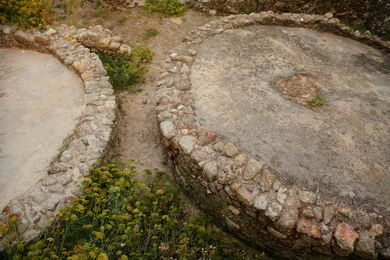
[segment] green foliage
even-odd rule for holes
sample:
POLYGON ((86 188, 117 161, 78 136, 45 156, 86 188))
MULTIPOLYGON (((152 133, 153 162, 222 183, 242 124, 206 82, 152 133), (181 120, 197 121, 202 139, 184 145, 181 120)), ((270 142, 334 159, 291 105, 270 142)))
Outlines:
POLYGON ((41 27, 48 24, 52 21, 52 16, 53 12, 51 4, 51 0, 0 0, 0 23, 7 23, 16 24, 22 27, 28 28, 37 27, 41 27))
POLYGON ((138 65, 141 64, 146 63, 151 61, 153 57, 153 53, 152 52, 149 48, 145 47, 135 47, 132 53, 138 65))
POLYGON ((102 61, 105 68, 110 78, 110 81, 115 91, 125 90, 129 90, 135 92, 141 91, 142 90, 134 87, 135 83, 143 82, 144 78, 143 75, 147 70, 144 66, 144 64, 152 60, 152 53, 149 49, 145 48, 134 48, 132 55, 120 55, 100 53, 99 52, 99 56, 102 61))
POLYGON ((125 23, 128 18, 127 16, 123 15, 122 15, 117 18, 117 22, 122 25, 125 23))
POLYGON ((309 105, 313 107, 320 107, 324 105, 325 105, 325 101, 323 97, 319 95, 316 95, 311 101, 310 99, 309 105))
POLYGON ((186 5, 182 4, 177 0, 146 0, 145 6, 148 11, 151 12, 156 12, 164 14, 166 16, 178 16, 183 15, 183 14, 186 9, 186 5))
MULTIPOLYGON (((164 178, 164 174, 159 172, 152 173, 147 171, 150 176, 149 181, 142 182, 137 177, 138 173, 132 165, 126 167, 112 164, 92 170, 90 177, 84 179, 82 186, 83 192, 79 198, 70 197, 71 204, 63 209, 56 217, 56 222, 39 238, 27 245, 22 243, 9 247, 1 258, 18 260, 27 259, 35 260, 44 259, 123 259, 245 259, 245 252, 238 249, 238 242, 223 236, 222 231, 210 222, 208 217, 198 215, 189 217, 181 209, 177 190, 172 187, 164 178)), ((0 232, 7 232, 7 227, 3 227, 0 232)))
POLYGON ((358 23, 354 23, 349 26, 355 31, 357 30, 358 31, 361 33, 365 33, 368 29, 367 28, 364 24, 358 23))
POLYGON ((146 29, 144 33, 143 39, 146 40, 147 40, 157 35, 158 34, 158 30, 151 28, 150 29, 146 29))

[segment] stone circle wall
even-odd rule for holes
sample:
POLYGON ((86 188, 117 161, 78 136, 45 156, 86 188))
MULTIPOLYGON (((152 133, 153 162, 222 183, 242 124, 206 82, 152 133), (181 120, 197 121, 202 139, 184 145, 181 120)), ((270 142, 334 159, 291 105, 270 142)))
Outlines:
MULTIPOLYGON (((67 144, 62 154, 53 159, 49 168, 50 175, 38 180, 36 185, 24 195, 9 202, 0 214, 0 220, 7 223, 7 215, 16 214, 19 222, 18 233, 27 241, 35 237, 52 223, 59 209, 68 203, 70 198, 80 195, 80 184, 83 178, 90 174, 89 167, 95 166, 100 158, 104 155, 109 143, 115 118, 116 108, 116 98, 105 69, 97 54, 91 52, 86 46, 104 51, 124 53, 131 53, 131 48, 123 43, 120 37, 112 37, 110 30, 105 30, 100 26, 91 27, 87 30, 63 25, 56 29, 49 29, 43 32, 36 30, 24 31, 8 26, 0 26, 0 47, 15 47, 26 48, 50 53, 56 57, 69 68, 77 72, 83 81, 86 107, 74 131, 67 138, 67 144)), ((11 233, 7 235, 0 234, 0 251, 15 240, 17 233, 11 233)))
POLYGON ((389 52, 390 48, 389 44, 369 35, 361 35, 342 24, 337 19, 330 16, 265 12, 246 15, 233 15, 206 24, 193 31, 167 59, 165 68, 158 83, 156 112, 164 146, 172 161, 175 168, 175 178, 181 186, 195 201, 201 208, 215 216, 218 221, 234 233, 253 245, 262 247, 279 256, 292 259, 323 254, 332 259, 336 256, 353 256, 371 259, 382 258, 390 258, 390 216, 383 216, 378 212, 368 212, 353 208, 349 208, 337 203, 337 198, 332 201, 322 200, 316 193, 295 185, 285 186, 278 178, 274 170, 240 152, 233 143, 220 141, 213 130, 201 125, 197 118, 193 105, 194 101, 190 93, 191 85, 189 78, 190 69, 196 55, 196 47, 206 38, 226 31, 257 24, 266 25, 301 26, 331 32, 362 41, 389 52))
POLYGON ((292 1, 284 0, 195 0, 201 8, 206 11, 225 13, 242 13, 266 11, 299 13, 324 14, 329 12, 334 14, 338 18, 347 23, 356 23, 363 24, 371 31, 380 35, 390 35, 390 2, 385 0, 345 0, 341 1, 337 0, 296 0, 292 1))

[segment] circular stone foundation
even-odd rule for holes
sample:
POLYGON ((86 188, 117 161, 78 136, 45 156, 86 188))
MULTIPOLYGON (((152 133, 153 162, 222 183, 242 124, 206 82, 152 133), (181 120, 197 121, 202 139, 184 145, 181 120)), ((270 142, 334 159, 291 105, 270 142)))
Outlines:
POLYGON ((267 250, 273 255, 289 259, 303 258, 327 255, 330 260, 339 255, 373 259, 390 257, 389 166, 389 141, 390 65, 388 53, 390 45, 373 37, 355 32, 335 19, 320 15, 261 12, 248 15, 231 15, 201 26, 184 40, 166 60, 167 65, 158 84, 156 111, 165 148, 172 161, 176 180, 198 205, 236 235, 251 243, 267 250), (350 37, 361 42, 311 29, 317 29, 350 37), (364 42, 377 47, 383 52, 360 43, 364 42), (300 26, 309 28, 295 28, 286 26, 300 26))
POLYGON ((50 163, 61 151, 64 139, 71 134, 85 108, 83 84, 80 78, 73 72, 69 70, 53 56, 33 51, 13 49, 0 49, 0 165, 0 209, 4 208, 8 202, 23 194, 36 184, 38 180, 47 175, 50 163))
POLYGON ((242 151, 273 169, 284 184, 293 183, 319 193, 325 200, 335 196, 348 200, 353 198, 356 206, 371 210, 378 209, 385 214, 390 215, 390 173, 389 168, 390 148, 390 111, 390 58, 377 50, 347 38, 300 28, 257 26, 250 26, 242 29, 230 30, 205 40, 197 49, 197 54, 190 73, 191 90, 197 115, 202 125, 210 127, 224 140, 233 142, 242 151))

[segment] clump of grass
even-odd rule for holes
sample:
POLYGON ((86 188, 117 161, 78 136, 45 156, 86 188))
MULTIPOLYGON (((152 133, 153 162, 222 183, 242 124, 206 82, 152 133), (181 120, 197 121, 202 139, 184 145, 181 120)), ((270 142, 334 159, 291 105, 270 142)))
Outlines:
POLYGON ((138 65, 149 62, 151 61, 153 57, 153 53, 152 52, 149 48, 140 46, 135 48, 134 49, 132 53, 132 54, 136 61, 138 65))
POLYGON ((148 11, 154 13, 154 12, 161 13, 166 16, 179 16, 183 15, 186 9, 186 5, 181 3, 177 0, 146 0, 145 6, 148 11))
POLYGON ((365 33, 368 29, 364 24, 358 23, 354 23, 349 26, 355 31, 357 30, 358 31, 361 33, 365 33))
MULTIPOLYGON (((226 237, 221 230, 211 223, 211 219, 203 215, 188 216, 181 208, 177 189, 167 182, 163 173, 146 171, 151 177, 145 182, 140 181, 133 165, 126 166, 115 164, 110 164, 91 170, 91 175, 82 182, 83 193, 79 198, 69 197, 70 205, 64 208, 57 214, 55 223, 37 239, 28 244, 20 242, 0 254, 1 259, 66 259, 70 260, 79 259, 174 259, 246 259, 246 252, 240 249, 239 242, 226 237)), ((0 223, 1 232, 7 233, 17 221, 18 216, 11 215, 8 224, 0 223)), ((259 257, 264 256, 259 253, 259 257)))
POLYGON ((127 16, 123 15, 122 15, 118 17, 117 22, 122 25, 123 24, 125 23, 128 18, 127 16))
POLYGON ((93 17, 97 18, 101 17, 101 18, 105 17, 103 18, 110 18, 111 16, 109 12, 109 9, 104 7, 100 7, 96 9, 93 13, 93 17))
POLYGON ((158 30, 151 28, 150 29, 146 29, 144 33, 143 39, 146 40, 147 40, 157 35, 158 34, 158 30))
POLYGON ((139 67, 138 67, 134 60, 131 56, 121 56, 117 55, 107 54, 100 53, 99 56, 102 61, 105 68, 106 69, 110 79, 110 83, 112 84, 115 91, 126 90, 132 90, 134 84, 144 81, 143 75, 145 70, 139 67))
POLYGON ((67 150, 70 144, 73 139, 73 135, 66 137, 63 141, 62 145, 61 146, 58 150, 57 156, 56 157, 58 161, 61 157, 62 157, 63 153, 67 150))
POLYGON ((326 104, 324 98, 322 96, 318 95, 316 95, 313 99, 309 101, 309 105, 313 107, 321 107, 325 105, 326 104))
POLYGON ((59 3, 54 6, 57 8, 66 10, 67 6, 66 2, 62 3, 59 3))
POLYGON ((151 50, 147 48, 139 47, 134 49, 131 55, 119 55, 113 54, 99 53, 99 56, 102 61, 105 68, 109 76, 111 84, 112 84, 115 91, 128 90, 135 92, 139 92, 143 89, 133 87, 135 84, 144 81, 144 75, 147 71, 145 64, 150 61, 151 61, 153 56, 151 50))

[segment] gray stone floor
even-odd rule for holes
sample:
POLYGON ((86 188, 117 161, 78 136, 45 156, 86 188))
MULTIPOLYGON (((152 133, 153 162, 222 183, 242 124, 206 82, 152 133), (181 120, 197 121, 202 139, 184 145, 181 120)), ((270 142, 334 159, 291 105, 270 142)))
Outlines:
POLYGON ((200 45, 190 76, 197 114, 203 125, 211 127, 219 135, 239 146, 240 150, 249 154, 275 169, 283 180, 316 191, 325 198, 333 197, 354 198, 364 208, 377 208, 390 215, 390 135, 390 58, 381 52, 350 39, 300 28, 291 28, 259 26, 252 26, 244 29, 231 30, 207 39, 200 45), (275 86, 276 82, 282 78, 288 79, 301 72, 308 76, 309 80, 304 84, 312 84, 320 89, 320 95, 326 100, 326 105, 318 108, 309 108, 284 98, 275 86))
POLYGON ((9 201, 24 193, 35 184, 37 180, 46 175, 49 164, 53 157, 57 155, 63 141, 73 130, 84 109, 84 95, 80 78, 74 73, 69 70, 53 56, 32 51, 13 49, 0 49, 0 209, 4 207, 9 201))

